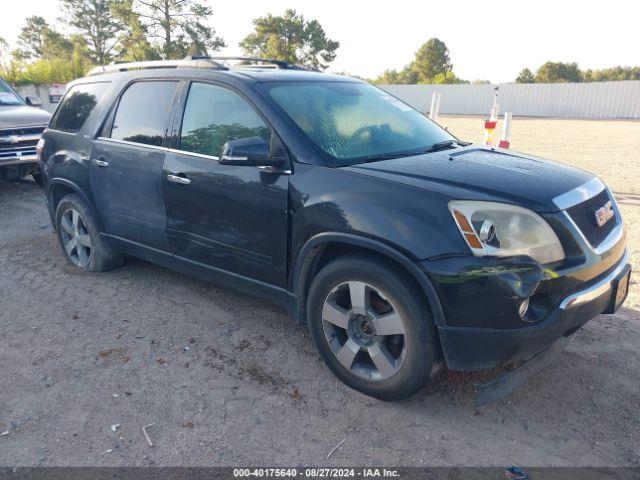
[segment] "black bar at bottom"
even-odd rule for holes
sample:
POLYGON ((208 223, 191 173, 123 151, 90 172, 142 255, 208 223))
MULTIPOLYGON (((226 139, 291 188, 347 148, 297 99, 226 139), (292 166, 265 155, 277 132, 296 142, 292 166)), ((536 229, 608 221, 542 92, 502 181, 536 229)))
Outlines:
POLYGON ((518 469, 491 467, 436 467, 430 468, 396 467, 279 467, 211 467, 189 468, 172 467, 168 468, 152 467, 148 468, 136 467, 0 467, 0 479, 5 480, 203 480, 273 478, 283 479, 294 478, 328 479, 375 478, 383 478, 401 480, 498 480, 502 479, 519 480, 614 480, 640 479, 640 467, 522 467, 518 469), (522 476, 513 476, 514 471, 522 471, 522 476))

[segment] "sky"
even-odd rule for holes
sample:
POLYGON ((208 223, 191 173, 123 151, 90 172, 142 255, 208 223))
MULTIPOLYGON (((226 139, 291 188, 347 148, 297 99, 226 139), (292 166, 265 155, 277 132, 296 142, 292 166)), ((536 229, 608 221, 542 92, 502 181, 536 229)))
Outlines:
MULTIPOLYGON (((388 68, 400 69, 411 61, 416 50, 431 37, 437 37, 447 43, 456 76, 468 80, 488 80, 494 83, 513 82, 521 68, 527 67, 534 71, 545 61, 577 62, 581 69, 609 67, 619 65, 640 65, 640 42, 638 32, 639 0, 578 1, 558 0, 495 0, 491 2, 479 0, 416 1, 340 0, 205 0, 214 10, 210 23, 229 45, 220 54, 237 55, 242 53, 237 44, 252 31, 252 20, 267 13, 282 14, 286 8, 293 8, 309 19, 318 19, 331 39, 340 41, 340 48, 328 71, 343 72, 373 79, 388 68)), ((40 15, 60 28, 58 0, 0 0, 0 35, 14 46, 26 16, 40 15)))

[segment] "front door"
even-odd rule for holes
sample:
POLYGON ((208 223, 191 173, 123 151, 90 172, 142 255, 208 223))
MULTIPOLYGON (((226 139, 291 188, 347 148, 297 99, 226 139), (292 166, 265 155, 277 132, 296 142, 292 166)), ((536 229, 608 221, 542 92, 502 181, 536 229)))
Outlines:
POLYGON ((164 194, 167 212, 167 236, 176 258, 200 267, 221 270, 269 284, 282 287, 285 283, 287 227, 287 200, 288 178, 287 173, 265 172, 257 167, 221 165, 217 160, 226 141, 241 138, 259 136, 274 144, 275 134, 253 107, 238 93, 221 86, 194 82, 190 86, 182 118, 178 123, 177 148, 167 152, 164 171, 164 194))
POLYGON ((166 153, 163 145, 169 120, 169 115, 178 83, 173 81, 140 81, 129 86, 121 96, 111 126, 107 125, 105 133, 94 142, 91 154, 90 179, 97 206, 107 233, 118 238, 165 251, 169 250, 166 234, 166 216, 162 188, 162 171, 166 153))

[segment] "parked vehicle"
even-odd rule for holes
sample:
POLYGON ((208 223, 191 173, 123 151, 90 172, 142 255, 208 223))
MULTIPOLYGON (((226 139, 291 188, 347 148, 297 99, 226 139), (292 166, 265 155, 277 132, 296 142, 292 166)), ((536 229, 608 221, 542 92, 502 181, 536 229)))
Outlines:
POLYGON ((550 349, 600 313, 613 313, 625 299, 630 273, 623 222, 612 194, 596 176, 584 171, 515 152, 463 143, 404 103, 375 87, 353 79, 303 70, 280 61, 229 68, 210 58, 172 62, 127 64, 97 69, 71 84, 39 146, 47 203, 62 249, 70 263, 85 271, 103 271, 123 265, 123 254, 139 257, 204 279, 223 283, 280 302, 298 323, 307 324, 322 358, 339 379, 368 395, 387 400, 406 398, 427 384, 439 364, 454 370, 477 370, 529 359, 550 349))
POLYGON ((19 179, 31 174, 39 182, 38 163, 38 158, 36 154, 36 145, 44 129, 49 122, 51 115, 40 108, 41 104, 40 98, 36 96, 26 96, 24 99, 4 81, 0 77, 0 179, 11 180, 19 179))

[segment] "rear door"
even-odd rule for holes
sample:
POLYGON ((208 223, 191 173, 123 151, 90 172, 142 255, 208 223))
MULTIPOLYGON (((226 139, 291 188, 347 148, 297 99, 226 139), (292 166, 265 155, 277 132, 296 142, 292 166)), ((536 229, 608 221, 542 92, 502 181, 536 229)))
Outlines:
POLYGON ((90 180, 96 203, 107 233, 120 239, 165 251, 169 250, 166 234, 166 216, 162 188, 162 171, 166 153, 165 142, 171 109, 178 85, 177 81, 137 81, 126 88, 120 97, 115 110, 111 115, 103 133, 94 143, 91 154, 90 180))
POLYGON ((229 140, 259 136, 272 143, 272 152, 282 147, 276 135, 250 102, 238 93, 224 86, 205 83, 193 82, 189 89, 182 118, 177 117, 176 140, 165 161, 164 186, 169 241, 176 259, 185 261, 195 267, 223 270, 276 286, 283 286, 285 282, 287 227, 288 170, 266 171, 260 167, 223 165, 218 162, 223 146, 229 140), (176 177, 183 179, 176 182, 176 177))

